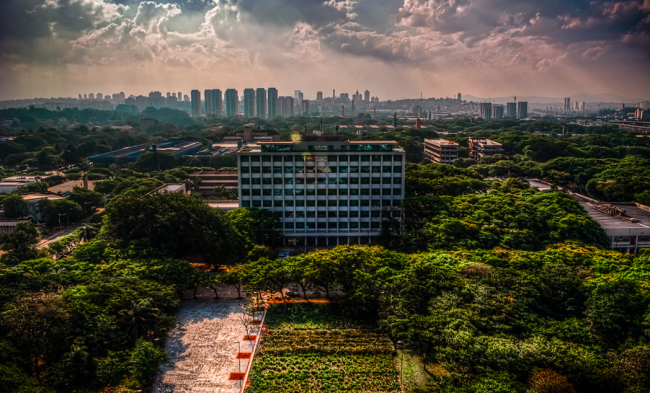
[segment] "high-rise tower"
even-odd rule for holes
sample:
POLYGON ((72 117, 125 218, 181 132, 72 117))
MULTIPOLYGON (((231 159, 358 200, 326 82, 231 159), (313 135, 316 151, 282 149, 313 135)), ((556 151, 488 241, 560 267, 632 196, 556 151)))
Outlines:
POLYGON ((244 115, 248 118, 253 118, 255 115, 255 90, 251 88, 244 89, 244 115))
POLYGON ((199 118, 201 114, 201 95, 199 90, 192 90, 191 93, 191 99, 192 117, 197 118, 199 118))
POLYGON ((277 115, 277 110, 278 92, 276 88, 272 87, 268 89, 268 120, 273 120, 277 115))
POLYGON ((225 93, 226 109, 226 117, 230 117, 238 115, 238 110, 239 100, 238 93, 236 89, 227 89, 225 93))
POLYGON ((257 88, 256 93, 256 116, 261 119, 266 119, 267 107, 267 94, 266 89, 262 88, 257 88))

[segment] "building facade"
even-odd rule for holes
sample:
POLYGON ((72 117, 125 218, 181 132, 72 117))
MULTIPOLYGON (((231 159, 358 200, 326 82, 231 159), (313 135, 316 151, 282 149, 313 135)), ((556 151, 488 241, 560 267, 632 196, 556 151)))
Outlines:
POLYGON ((192 90, 191 93, 191 107, 192 117, 197 118, 201 117, 201 94, 199 90, 192 90))
POLYGON ((301 103, 301 114, 309 116, 310 114, 310 102, 307 100, 303 100, 301 103))
POLYGON ((497 154, 503 154, 504 152, 501 144, 490 140, 485 138, 475 137, 469 137, 468 143, 470 150, 470 157, 478 161, 483 157, 489 157, 493 156, 497 154))
POLYGON ((277 115, 278 96, 278 92, 276 88, 269 88, 268 91, 268 120, 273 120, 277 115))
POLYGON ((226 117, 230 117, 238 115, 238 110, 239 100, 238 93, 236 89, 227 89, 225 93, 226 109, 226 117))
POLYGON ((480 103, 480 117, 484 119, 485 120, 487 120, 491 119, 492 115, 492 104, 490 103, 480 103))
POLYGON ((255 90, 251 88, 244 89, 244 115, 248 118, 253 118, 255 115, 255 90))
POLYGON ((266 89, 262 88, 257 88, 256 93, 256 116, 261 119, 266 119, 267 109, 267 100, 266 89))
POLYGON ((528 103, 526 102, 521 101, 517 103, 517 118, 520 119, 524 119, 528 118, 528 103))
POLYGON ((217 116, 222 116, 223 112, 222 93, 220 89, 213 89, 211 90, 212 94, 212 113, 216 115, 217 116))
POLYGON ((313 138, 299 142, 259 142, 255 145, 246 146, 238 152, 238 159, 240 207, 256 207, 272 210, 280 216, 285 237, 285 245, 298 246, 308 246, 352 244, 366 244, 380 234, 383 220, 400 221, 401 213, 398 207, 404 196, 404 176, 405 154, 394 141, 344 141, 313 138))
POLYGON ((456 143, 442 139, 438 139, 434 140, 430 139, 424 139, 424 155, 433 162, 447 164, 452 164, 454 160, 458 158, 459 154, 459 145, 456 143))
POLYGON ((208 117, 213 114, 213 110, 214 108, 212 91, 213 90, 209 89, 204 91, 204 95, 205 99, 204 98, 205 106, 205 116, 208 117))
POLYGON ((492 115, 493 119, 503 119, 504 117, 505 107, 502 105, 493 105, 492 110, 492 115))
POLYGON ((506 117, 511 118, 513 119, 517 117, 517 106, 516 102, 508 102, 506 105, 506 117))

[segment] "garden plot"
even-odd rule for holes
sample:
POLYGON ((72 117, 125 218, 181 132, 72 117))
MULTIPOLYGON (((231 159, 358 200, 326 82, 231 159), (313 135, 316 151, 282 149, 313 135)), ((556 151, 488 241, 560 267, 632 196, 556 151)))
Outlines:
POLYGON ((342 317, 335 308, 324 305, 274 305, 267 311, 267 326, 269 330, 253 363, 250 376, 251 386, 247 389, 247 393, 322 392, 357 392, 390 393, 401 392, 398 376, 394 361, 394 347, 388 337, 372 329, 346 328, 346 326, 372 326, 370 322, 342 317), (321 327, 330 325, 332 329, 304 329, 305 325, 321 327))
MULTIPOLYGON (((231 374, 239 371, 238 346, 233 341, 240 341, 242 354, 252 352, 254 341, 243 341, 246 331, 239 318, 242 313, 241 301, 221 301, 219 302, 184 302, 177 315, 178 325, 171 333, 167 341, 165 348, 170 361, 160 366, 160 371, 157 376, 153 391, 155 393, 180 392, 239 393, 241 381, 230 380, 231 374)), ((244 357, 241 361, 242 373, 246 370, 249 360, 244 357)), ((259 327, 248 327, 252 334, 257 334, 259 327)))

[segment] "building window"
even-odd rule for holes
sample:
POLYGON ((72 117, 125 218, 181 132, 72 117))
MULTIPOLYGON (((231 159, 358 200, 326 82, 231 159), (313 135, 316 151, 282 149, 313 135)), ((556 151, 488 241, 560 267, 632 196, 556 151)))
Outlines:
POLYGON ((361 190, 361 195, 364 196, 370 195, 370 190, 368 189, 361 189, 360 192, 361 190))
POLYGON ((328 195, 327 194, 327 189, 318 189, 317 191, 317 195, 322 196, 328 195))
POLYGON ((284 173, 293 173, 294 168, 292 167, 294 166, 285 166, 284 169, 284 173))
POLYGON ((369 207, 370 205, 370 201, 368 200, 361 200, 360 203, 361 207, 369 207))
POLYGON ((400 196, 401 194, 401 189, 396 189, 398 188, 394 189, 393 190, 393 195, 395 195, 400 196))
POLYGON ((372 161, 381 161, 381 156, 379 155, 372 155, 371 158, 372 156, 372 161))
POLYGON ((384 177, 383 180, 383 184, 391 184, 391 178, 389 177, 384 177))
POLYGON ((307 207, 315 207, 316 205, 316 201, 312 200, 305 201, 307 202, 307 207))
POLYGON ((354 196, 359 195, 359 190, 357 189, 350 189, 349 191, 350 195, 354 196))
POLYGON ((327 190, 327 194, 330 195, 336 195, 338 194, 338 190, 334 188, 331 188, 327 190))
MULTIPOLYGON (((295 202, 295 206, 298 207, 304 207, 305 205, 305 201, 303 200, 296 200, 295 202)), ((288 205, 289 207, 288 203, 291 201, 287 201, 287 207, 288 205)))
POLYGON ((249 162, 249 157, 247 156, 240 156, 240 162, 249 162))
POLYGON ((372 184, 381 184, 381 178, 377 177, 373 177, 371 183, 372 184))
POLYGON ((359 155, 351 155, 350 157, 350 161, 359 161, 359 155))
POLYGON ((346 184, 347 186, 348 182, 348 178, 342 177, 344 178, 339 178, 337 179, 338 184, 346 184))
POLYGON ((335 222, 329 222, 328 225, 329 229, 337 229, 337 223, 335 222))
POLYGON ((317 184, 319 185, 323 185, 327 184, 327 179, 325 178, 318 178, 317 180, 317 184))
POLYGON ((259 174, 261 171, 260 172, 260 167, 256 166, 252 166, 254 167, 251 167, 251 173, 255 173, 259 174))
POLYGON ((242 207, 246 208, 250 208, 250 201, 243 201, 242 203, 242 207))
POLYGON ((273 173, 279 174, 283 173, 283 168, 281 167, 273 167, 273 173))
POLYGON ((385 188, 383 189, 382 190, 382 195, 391 195, 392 191, 393 190, 389 188, 385 188))
POLYGON ((350 173, 359 173, 359 166, 350 166, 350 173))
POLYGON ((296 185, 297 184, 301 184, 301 185, 305 183, 304 178, 295 178, 296 185))
POLYGON ((367 155, 362 155, 361 157, 361 161, 364 162, 369 162, 371 157, 367 155))
POLYGON ((268 208, 272 207, 272 201, 268 201, 266 200, 264 201, 263 202, 263 207, 268 208))
POLYGON ((242 189, 242 196, 250 196, 250 190, 248 189, 242 189))
POLYGON ((348 156, 346 155, 339 155, 339 161, 348 161, 348 156))
POLYGON ((262 162, 270 162, 271 160, 271 156, 265 155, 263 156, 262 157, 262 162))
POLYGON ((380 223, 379 222, 375 222, 371 223, 371 229, 376 229, 380 228, 380 223))
POLYGON ((317 228, 320 229, 327 229, 327 223, 323 222, 319 222, 318 224, 317 222, 317 228))
POLYGON ((336 166, 330 166, 329 169, 330 169, 330 173, 338 173, 337 170, 338 172, 338 167, 336 166))
POLYGON ((370 216, 370 212, 368 211, 361 211, 360 214, 361 218, 369 218, 370 216))
POLYGON ((273 191, 273 195, 276 196, 282 196, 283 194, 282 189, 274 189, 273 191))
POLYGON ((361 229, 367 229, 369 228, 369 224, 371 223, 366 222, 362 222, 361 225, 361 229))
POLYGON ((349 179, 351 185, 352 184, 359 184, 359 178, 354 178, 354 177, 349 179))
POLYGON ((402 161, 402 155, 394 155, 393 157, 394 161, 402 161))
POLYGON ((252 191, 252 195, 255 196, 261 196, 261 190, 259 189, 252 189, 254 190, 250 190, 252 191))
POLYGON ((393 183, 396 184, 401 184, 401 179, 402 181, 401 177, 397 177, 393 178, 393 183))
POLYGON ((272 183, 272 179, 270 178, 263 178, 262 180, 262 184, 269 185, 273 184, 272 183))
POLYGON ((257 200, 258 201, 252 201, 252 206, 255 207, 261 207, 261 201, 257 200))
POLYGON ((395 173, 401 173, 402 167, 400 166, 394 166, 393 168, 395 173))
POLYGON ((296 223, 296 229, 305 229, 305 224, 303 223, 296 223))
POLYGON ((340 166, 339 169, 339 173, 348 173, 348 166, 340 166))
MULTIPOLYGON (((282 185, 284 183, 284 179, 282 178, 274 178, 274 184, 277 185, 282 185)), ((287 179, 286 185, 287 184, 292 184, 291 179, 287 179)))
POLYGON ((371 195, 375 196, 377 195, 381 195, 381 191, 382 190, 378 189, 373 188, 371 191, 371 195))
POLYGON ((292 222, 289 222, 285 223, 285 229, 294 229, 294 223, 292 222))
POLYGON ((339 223, 339 228, 342 229, 347 229, 348 227, 348 223, 346 222, 343 222, 339 223))
POLYGON ((361 169, 361 173, 370 173, 371 169, 369 166, 362 166, 361 169))
POLYGON ((262 173, 272 173, 272 168, 270 167, 265 167, 267 166, 263 167, 262 168, 262 173))
POLYGON ((246 185, 250 184, 250 182, 249 178, 242 178, 241 181, 242 185, 246 185))
POLYGON ((348 190, 346 189, 340 189, 339 191, 339 195, 343 196, 347 196, 348 194, 348 190))
POLYGON ((389 166, 383 166, 382 168, 382 172, 385 173, 391 173, 391 167, 389 166))
POLYGON ((361 184, 370 184, 370 178, 364 177, 362 178, 361 179, 361 184))
POLYGON ((316 193, 315 189, 307 189, 306 191, 306 195, 311 196, 315 196, 316 194, 316 193))
POLYGON ((379 218, 380 216, 380 211, 372 211, 371 213, 371 217, 375 218, 379 218))
POLYGON ((336 162, 338 159, 339 158, 335 155, 332 155, 328 156, 328 161, 332 161, 336 162))
POLYGON ((273 195, 272 192, 274 190, 268 189, 264 189, 263 191, 263 195, 265 196, 269 196, 273 195))
POLYGON ((343 211, 339 212, 339 217, 342 218, 347 218, 348 216, 348 212, 346 211, 343 211))
POLYGON ((317 206, 320 207, 325 207, 327 201, 323 200, 318 200, 317 202, 317 206))
POLYGON ((371 204, 373 207, 377 207, 381 206, 381 202, 382 201, 373 199, 371 204))
POLYGON ((337 205, 337 201, 335 200, 328 200, 327 203, 328 201, 328 206, 331 207, 336 207, 337 205))
POLYGON ((282 160, 282 156, 273 156, 273 162, 280 162, 281 164, 282 160))
POLYGON ((359 216, 359 212, 357 211, 351 211, 350 213, 350 217, 353 218, 358 218, 359 216))
POLYGON ((292 189, 285 189, 285 196, 293 196, 294 194, 294 190, 292 189))
POLYGON ((357 222, 350 222, 350 228, 353 229, 358 229, 359 227, 359 223, 357 222))
POLYGON ((329 177, 331 178, 328 178, 328 184, 333 185, 334 185, 338 183, 337 178, 333 177, 329 177))
POLYGON ((250 167, 244 166, 241 167, 241 172, 242 174, 246 174, 250 173, 250 167))
POLYGON ((349 202, 351 207, 355 207, 359 206, 359 201, 357 200, 350 200, 349 202))

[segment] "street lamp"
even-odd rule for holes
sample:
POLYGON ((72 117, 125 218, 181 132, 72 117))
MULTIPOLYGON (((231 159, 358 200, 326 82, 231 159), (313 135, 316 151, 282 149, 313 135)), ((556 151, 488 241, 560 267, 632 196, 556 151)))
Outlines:
MULTIPOLYGON (((234 343, 238 344, 238 354, 239 368, 239 373, 241 376, 241 357, 239 355, 241 350, 240 343, 239 341, 234 341, 234 343)), ((240 387, 242 383, 243 382, 240 382, 240 387)), ((241 379, 240 381, 242 381, 241 379)))

